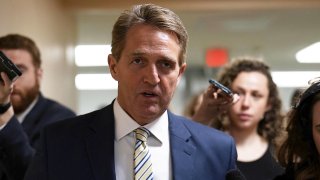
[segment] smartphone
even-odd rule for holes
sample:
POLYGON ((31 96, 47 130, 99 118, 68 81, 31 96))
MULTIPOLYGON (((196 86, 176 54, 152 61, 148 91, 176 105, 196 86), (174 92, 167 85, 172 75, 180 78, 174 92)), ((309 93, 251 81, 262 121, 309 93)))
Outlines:
POLYGON ((214 85, 216 87, 222 90, 222 92, 226 94, 227 96, 232 97, 233 97, 233 92, 228 88, 223 85, 217 81, 213 79, 209 79, 209 83, 214 85))
MULTIPOLYGON (((0 52, 0 72, 5 72, 11 81, 15 81, 16 79, 17 78, 22 75, 21 71, 19 69, 1 50, 0 52)), ((1 78, 0 76, 0 81, 4 81, 1 78)))

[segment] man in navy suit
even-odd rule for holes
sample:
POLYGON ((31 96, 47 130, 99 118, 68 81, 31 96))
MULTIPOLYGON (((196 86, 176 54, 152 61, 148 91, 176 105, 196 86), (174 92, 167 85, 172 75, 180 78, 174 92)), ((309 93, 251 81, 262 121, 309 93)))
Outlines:
POLYGON ((0 37, 0 50, 10 59, 15 63, 22 72, 21 76, 13 82, 9 80, 8 76, 2 72, 0 86, 0 180, 19 180, 23 179, 27 167, 39 143, 40 135, 40 130, 47 124, 63 119, 75 116, 75 113, 68 108, 54 101, 44 97, 40 91, 40 85, 42 74, 40 52, 34 41, 27 37, 16 34, 10 34, 5 36, 0 37))
POLYGON ((141 179, 174 179, 178 180, 197 179, 224 179, 228 171, 237 168, 235 164, 237 156, 234 142, 232 138, 224 133, 202 125, 180 116, 175 115, 167 110, 178 83, 186 68, 186 48, 188 37, 186 30, 178 16, 168 9, 150 4, 134 6, 131 11, 124 11, 113 26, 112 39, 112 54, 108 56, 109 69, 114 79, 118 81, 118 96, 111 104, 99 110, 50 125, 44 129, 41 137, 42 141, 41 148, 37 153, 26 175, 25 180, 68 180, 72 179, 83 180, 97 180, 114 179, 123 180, 136 179, 134 163, 135 146, 136 138, 135 129, 143 127, 148 133, 146 149, 149 149, 149 155, 146 159, 149 163, 143 173, 150 173, 150 178, 141 179))

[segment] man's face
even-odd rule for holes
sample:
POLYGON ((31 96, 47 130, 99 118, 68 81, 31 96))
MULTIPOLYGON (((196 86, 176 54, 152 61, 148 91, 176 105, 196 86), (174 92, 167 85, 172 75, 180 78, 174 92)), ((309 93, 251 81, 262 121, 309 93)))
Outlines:
POLYGON ((32 62, 32 58, 30 54, 25 50, 17 49, 13 50, 9 49, 11 50, 3 50, 3 51, 8 58, 12 60, 14 64, 16 64, 23 74, 14 82, 13 91, 11 95, 11 100, 15 113, 18 114, 24 111, 32 102, 37 96, 39 92, 40 85, 40 81, 42 74, 42 73, 41 69, 36 69, 32 62))
POLYGON ((179 60, 180 48, 177 37, 172 33, 160 30, 150 25, 144 25, 136 25, 129 30, 126 38, 126 42, 120 58, 117 62, 112 55, 109 55, 108 62, 113 78, 118 81, 118 101, 122 108, 136 121, 141 125, 143 125, 151 122, 160 116, 168 107, 180 78, 185 70, 186 64, 179 66, 179 60))

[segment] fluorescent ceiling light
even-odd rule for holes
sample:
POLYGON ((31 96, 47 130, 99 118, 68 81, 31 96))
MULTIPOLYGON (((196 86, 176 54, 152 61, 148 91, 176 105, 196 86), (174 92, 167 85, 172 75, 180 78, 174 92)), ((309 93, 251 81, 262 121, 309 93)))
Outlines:
POLYGON ((296 53, 296 58, 298 62, 303 63, 320 63, 320 42, 317 42, 301 50, 296 53))
POLYGON ((271 72, 273 80, 277 85, 279 87, 306 87, 308 86, 308 82, 309 80, 320 76, 320 71, 273 71, 275 72, 271 72))
POLYGON ((116 90, 118 86, 118 82, 113 79, 111 75, 112 74, 77 74, 75 78, 76 89, 77 88, 79 90, 116 90))
POLYGON ((107 59, 109 54, 111 54, 111 45, 77 45, 75 49, 75 62, 77 66, 108 66, 107 59))

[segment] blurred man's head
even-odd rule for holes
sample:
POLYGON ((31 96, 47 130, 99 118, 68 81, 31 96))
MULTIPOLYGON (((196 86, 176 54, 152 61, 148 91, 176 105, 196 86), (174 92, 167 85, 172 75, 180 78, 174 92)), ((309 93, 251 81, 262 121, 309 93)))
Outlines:
POLYGON ((11 100, 15 113, 18 114, 24 111, 33 101, 38 95, 40 90, 40 83, 42 75, 41 63, 40 52, 34 41, 27 37, 21 35, 15 34, 9 34, 0 38, 0 50, 10 59, 16 64, 23 74, 15 81, 13 89, 13 93, 11 95, 11 100))

